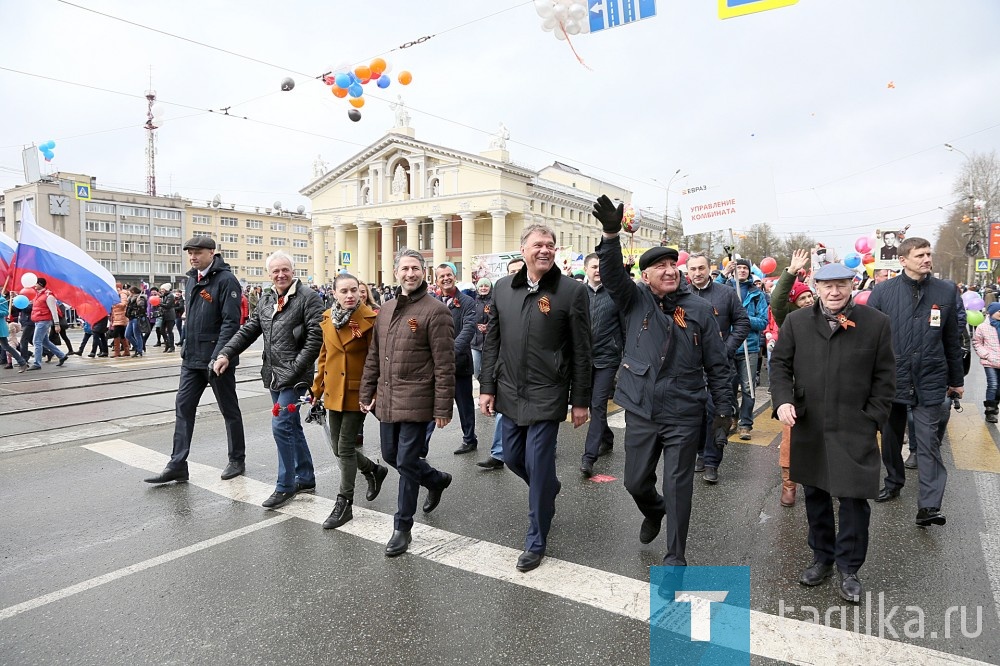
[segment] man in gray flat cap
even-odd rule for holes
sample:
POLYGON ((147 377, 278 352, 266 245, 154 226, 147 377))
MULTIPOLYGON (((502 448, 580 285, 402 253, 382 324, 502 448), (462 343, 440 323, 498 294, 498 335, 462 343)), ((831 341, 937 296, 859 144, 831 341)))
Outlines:
POLYGON ((187 459, 193 434, 197 406, 206 386, 211 385, 226 425, 230 461, 220 477, 225 481, 245 473, 245 434, 236 392, 235 367, 238 363, 238 356, 229 359, 229 370, 217 375, 211 369, 220 351, 239 329, 241 294, 240 284, 220 255, 215 254, 215 241, 208 236, 196 236, 183 244, 192 268, 187 274, 184 297, 187 311, 179 388, 176 397, 176 418, 171 459, 161 474, 144 480, 155 484, 188 480, 187 459))
POLYGON ((624 267, 619 236, 624 208, 602 195, 595 204, 594 213, 604 229, 603 239, 597 248, 601 277, 616 306, 624 313, 626 325, 624 353, 614 400, 625 409, 625 485, 644 517, 639 534, 640 543, 648 544, 658 535, 665 515, 667 519, 667 549, 664 566, 686 566, 685 550, 692 503, 694 467, 709 391, 718 412, 713 430, 727 426, 733 403, 728 355, 710 302, 690 292, 677 267, 678 251, 668 247, 654 247, 640 256, 641 284, 633 283, 624 267), (661 455, 664 462, 663 495, 656 492, 656 468, 661 455))
POLYGON ((790 480, 803 484, 809 530, 808 543, 814 554, 814 561, 800 576, 799 583, 816 587, 832 574, 835 565, 839 572, 839 593, 842 599, 858 604, 864 591, 856 574, 866 559, 870 517, 869 499, 878 497, 881 463, 876 434, 888 418, 896 384, 895 362, 888 316, 872 308, 853 304, 852 293, 854 272, 840 264, 827 264, 814 274, 819 300, 812 306, 791 312, 785 319, 771 358, 771 391, 775 417, 791 428, 790 457, 790 480), (839 499, 839 530, 835 530, 833 496, 839 499), (823 372, 835 368, 850 370, 837 373, 823 372))

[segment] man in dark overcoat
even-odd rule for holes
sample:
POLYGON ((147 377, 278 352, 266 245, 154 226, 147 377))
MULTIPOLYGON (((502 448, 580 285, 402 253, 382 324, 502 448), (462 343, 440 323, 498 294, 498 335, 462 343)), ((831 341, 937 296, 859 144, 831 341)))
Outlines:
POLYGON ((888 317, 872 308, 854 304, 851 295, 854 273, 841 264, 827 264, 814 275, 820 301, 787 315, 771 358, 770 372, 772 401, 777 419, 791 427, 790 478, 804 486, 809 531, 808 542, 814 554, 814 562, 801 575, 799 583, 816 586, 832 574, 834 562, 840 574, 840 597, 856 604, 864 592, 856 574, 866 559, 870 514, 868 499, 877 497, 879 490, 880 457, 876 436, 880 427, 886 422, 895 390, 895 364, 888 317), (839 499, 839 532, 835 532, 832 497, 839 499))

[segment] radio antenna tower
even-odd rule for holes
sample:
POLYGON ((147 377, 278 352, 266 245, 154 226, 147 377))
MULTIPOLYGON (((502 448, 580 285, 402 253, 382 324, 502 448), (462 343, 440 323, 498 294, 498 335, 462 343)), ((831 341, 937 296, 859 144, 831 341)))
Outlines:
POLYGON ((148 196, 156 196, 155 158, 156 152, 156 136, 155 132, 162 123, 158 116, 159 106, 154 111, 154 105, 156 101, 156 90, 149 89, 144 93, 147 100, 147 121, 144 127, 146 131, 147 143, 145 151, 146 155, 146 187, 148 196))

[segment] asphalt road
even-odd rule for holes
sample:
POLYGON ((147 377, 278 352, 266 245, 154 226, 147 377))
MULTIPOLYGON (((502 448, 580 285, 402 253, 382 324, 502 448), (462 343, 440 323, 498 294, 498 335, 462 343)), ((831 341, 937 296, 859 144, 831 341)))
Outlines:
MULTIPOLYGON (((64 367, 23 374, 0 369, 0 528, 0 664, 94 663, 649 664, 649 567, 660 564, 666 546, 662 535, 646 547, 637 542, 641 517, 623 486, 622 428, 615 427, 617 450, 596 465, 606 482, 581 479, 578 469, 585 431, 562 425, 557 463, 562 486, 546 559, 538 570, 524 575, 513 570, 527 526, 527 488, 509 470, 485 472, 473 464, 487 455, 493 420, 478 416, 479 453, 453 456, 462 436, 457 421, 434 435, 428 461, 455 477, 434 514, 418 514, 410 553, 392 560, 382 555, 395 507, 397 474, 391 470, 381 497, 370 503, 358 498, 354 520, 335 532, 320 529, 335 497, 338 472, 321 428, 305 426, 317 471, 318 495, 298 497, 277 512, 259 506, 273 488, 278 463, 270 430, 270 401, 259 382, 254 354, 246 354, 238 376, 248 440, 248 476, 224 483, 217 476, 226 463, 224 422, 209 398, 202 404, 192 449, 190 483, 153 487, 141 482, 148 470, 159 471, 170 451, 178 358, 152 350, 144 359, 70 359, 64 367)), ((833 582, 814 589, 800 587, 797 574, 810 562, 803 502, 788 510, 778 505, 777 423, 760 414, 750 444, 734 441, 727 448, 718 486, 695 481, 695 505, 687 555, 690 565, 751 567, 751 663, 1000 663, 1000 459, 996 427, 984 427, 980 405, 984 384, 979 368, 972 369, 964 412, 954 415, 944 447, 949 470, 945 528, 914 527, 916 475, 912 470, 900 500, 873 506, 869 559, 859 575, 872 599, 844 616, 833 582)), ((370 416, 365 424, 366 452, 377 458, 377 421, 370 416)), ((757 409, 767 407, 764 389, 757 409)))

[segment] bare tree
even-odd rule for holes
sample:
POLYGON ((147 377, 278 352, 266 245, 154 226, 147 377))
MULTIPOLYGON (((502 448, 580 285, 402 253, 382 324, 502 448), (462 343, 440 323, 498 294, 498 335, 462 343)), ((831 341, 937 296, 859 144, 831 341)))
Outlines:
MULTIPOLYGON (((939 228, 935 262, 937 271, 948 278, 974 282, 973 268, 975 258, 987 258, 990 221, 997 221, 1000 216, 1000 163, 994 150, 987 154, 974 153, 967 160, 953 186, 953 191, 958 201, 950 216, 939 228), (963 276, 959 266, 959 249, 964 256, 965 271, 963 276)), ((996 274, 995 268, 991 273, 991 282, 996 274)))

